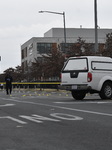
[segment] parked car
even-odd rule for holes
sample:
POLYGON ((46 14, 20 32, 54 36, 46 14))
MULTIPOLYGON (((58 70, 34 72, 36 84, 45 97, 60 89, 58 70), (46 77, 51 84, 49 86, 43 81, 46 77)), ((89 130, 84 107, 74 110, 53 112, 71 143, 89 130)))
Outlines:
POLYGON ((80 57, 72 57, 67 60, 62 70, 61 75, 61 87, 62 85, 63 89, 70 90, 74 99, 78 100, 82 100, 86 95, 86 93, 99 93, 99 95, 101 98, 102 99, 111 99, 112 97, 112 58, 108 57, 96 56, 82 56, 80 57))

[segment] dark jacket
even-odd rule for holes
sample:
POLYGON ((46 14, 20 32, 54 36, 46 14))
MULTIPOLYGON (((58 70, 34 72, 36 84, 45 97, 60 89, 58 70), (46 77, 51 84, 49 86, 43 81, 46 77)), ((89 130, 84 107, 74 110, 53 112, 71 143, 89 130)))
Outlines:
POLYGON ((11 76, 9 75, 8 74, 5 78, 6 85, 11 85, 13 80, 11 76))

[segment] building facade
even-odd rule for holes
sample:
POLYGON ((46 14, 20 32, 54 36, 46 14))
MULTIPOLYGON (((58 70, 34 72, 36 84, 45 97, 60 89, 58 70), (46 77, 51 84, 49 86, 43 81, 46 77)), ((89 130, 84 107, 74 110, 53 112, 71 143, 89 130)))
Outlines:
MULTIPOLYGON (((34 59, 41 59, 42 57, 42 55, 46 55, 48 53, 54 48, 60 48, 60 50, 64 53, 65 53, 64 40, 64 29, 62 28, 53 28, 51 29, 45 33, 44 32, 44 37, 33 37, 27 41, 23 44, 21 46, 21 64, 24 70, 29 66, 32 65, 30 64, 36 60, 34 59)), ((77 42, 77 40, 79 37, 87 43, 95 43, 95 33, 94 29, 84 28, 67 28, 66 31, 66 47, 77 42)), ((104 44, 106 40, 106 36, 108 33, 112 33, 112 29, 98 29, 98 43, 100 44, 104 44)))

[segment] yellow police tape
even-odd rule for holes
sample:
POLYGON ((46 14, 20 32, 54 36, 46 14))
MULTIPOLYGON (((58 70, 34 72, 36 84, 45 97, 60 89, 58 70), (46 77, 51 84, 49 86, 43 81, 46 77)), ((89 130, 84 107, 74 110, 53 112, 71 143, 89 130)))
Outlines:
MULTIPOLYGON (((59 82, 12 82, 12 84, 56 84, 56 85, 61 83, 59 82)), ((0 82, 0 84, 7 84, 4 82, 0 82)))

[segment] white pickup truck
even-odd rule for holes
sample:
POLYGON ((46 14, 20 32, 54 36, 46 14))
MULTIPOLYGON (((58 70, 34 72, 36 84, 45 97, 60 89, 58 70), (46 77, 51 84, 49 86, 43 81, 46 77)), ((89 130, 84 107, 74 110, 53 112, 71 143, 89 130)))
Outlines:
POLYGON ((72 57, 67 60, 62 70, 61 75, 61 87, 62 85, 63 89, 70 90, 74 99, 78 100, 82 100, 86 95, 86 93, 99 93, 99 95, 101 98, 102 99, 111 99, 112 97, 112 58, 108 57, 96 56, 82 56, 80 57, 72 57))

